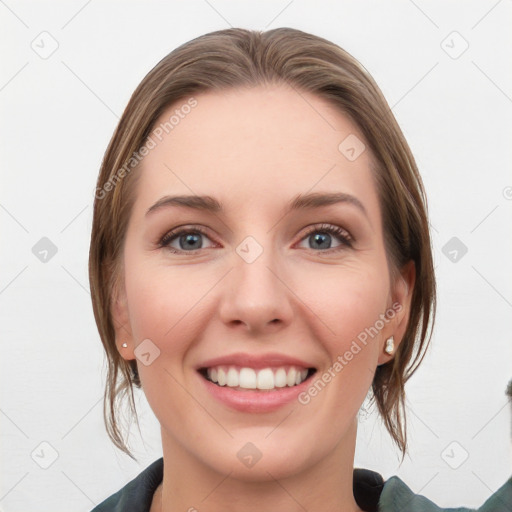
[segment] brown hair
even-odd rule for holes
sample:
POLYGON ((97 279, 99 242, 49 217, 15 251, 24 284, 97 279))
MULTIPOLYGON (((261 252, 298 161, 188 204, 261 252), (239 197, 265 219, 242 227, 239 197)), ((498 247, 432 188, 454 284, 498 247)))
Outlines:
POLYGON ((135 361, 124 361, 115 345, 115 333, 111 312, 113 292, 119 282, 125 233, 132 206, 139 153, 162 112, 177 101, 186 101, 192 94, 268 84, 287 84, 300 94, 307 91, 329 102, 354 121, 364 137, 376 164, 374 169, 382 215, 387 255, 392 274, 412 259, 415 265, 416 277, 407 329, 393 359, 377 367, 372 386, 372 397, 392 438, 405 456, 407 445, 404 385, 422 361, 429 343, 435 314, 435 282, 425 193, 413 156, 388 104, 371 76, 357 60, 335 44, 317 36, 289 28, 280 28, 263 32, 235 28, 213 32, 194 39, 171 52, 150 71, 134 92, 121 118, 105 154, 98 179, 90 247, 89 274, 94 314, 108 362, 108 372, 104 400, 104 415, 108 433, 115 445, 130 456, 118 419, 122 397, 128 397, 130 410, 136 415, 132 385, 140 387, 135 361))

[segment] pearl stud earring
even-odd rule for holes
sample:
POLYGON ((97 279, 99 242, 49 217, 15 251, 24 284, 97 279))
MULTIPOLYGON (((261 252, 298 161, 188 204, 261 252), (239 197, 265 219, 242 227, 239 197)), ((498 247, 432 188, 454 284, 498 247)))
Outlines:
POLYGON ((123 349, 124 348, 127 348, 128 346, 126 342, 122 344, 123 349))
POLYGON ((390 355, 393 353, 394 349, 394 339, 392 335, 391 337, 386 340, 385 345, 384 351, 388 354, 390 355))

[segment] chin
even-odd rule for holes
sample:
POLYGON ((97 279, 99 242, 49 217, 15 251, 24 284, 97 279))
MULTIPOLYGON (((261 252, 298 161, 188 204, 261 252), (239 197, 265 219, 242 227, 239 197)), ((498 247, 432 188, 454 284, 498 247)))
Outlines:
POLYGON ((263 435, 261 430, 253 430, 254 436, 247 432, 243 435, 235 435, 234 439, 213 442, 209 442, 209 448, 204 451, 196 450, 199 459, 199 464, 210 467, 214 472, 230 476, 230 478, 246 482, 265 482, 290 478, 306 471, 333 452, 335 443, 326 445, 318 444, 318 436, 297 436, 297 429, 293 434, 284 432, 272 439, 275 432, 265 439, 269 433, 269 429, 265 427, 263 435), (219 447, 212 450, 213 446, 219 447))

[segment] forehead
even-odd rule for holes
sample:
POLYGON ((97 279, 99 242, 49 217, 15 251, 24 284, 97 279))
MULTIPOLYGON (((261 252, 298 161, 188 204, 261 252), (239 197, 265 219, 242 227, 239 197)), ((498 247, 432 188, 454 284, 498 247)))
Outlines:
POLYGON ((364 142, 357 125, 337 109, 321 98, 283 85, 210 92, 195 95, 192 104, 187 97, 167 108, 155 124, 151 135, 154 145, 142 162, 136 202, 148 205, 165 194, 182 194, 213 195, 234 212, 248 206, 280 205, 296 195, 311 192, 341 192, 359 196, 370 211, 376 198, 371 170, 370 150, 365 150, 354 160, 353 153, 346 153, 347 146, 353 146, 357 154, 362 150, 364 142))

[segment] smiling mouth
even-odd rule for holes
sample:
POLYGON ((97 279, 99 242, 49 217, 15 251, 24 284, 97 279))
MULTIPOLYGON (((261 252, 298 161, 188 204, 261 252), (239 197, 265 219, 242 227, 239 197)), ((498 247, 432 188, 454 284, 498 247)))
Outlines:
POLYGON ((226 366, 217 366, 208 368, 202 368, 198 371, 204 378, 220 387, 228 387, 237 390, 256 390, 269 391, 289 387, 293 387, 301 384, 308 379, 316 372, 316 368, 303 368, 295 366, 289 366, 271 367, 256 369, 248 367, 226 366))

